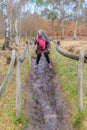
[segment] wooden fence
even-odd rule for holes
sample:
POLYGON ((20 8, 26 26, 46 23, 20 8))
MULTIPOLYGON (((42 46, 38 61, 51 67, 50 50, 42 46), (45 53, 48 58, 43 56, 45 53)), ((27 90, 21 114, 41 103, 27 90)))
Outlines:
POLYGON ((84 63, 87 63, 87 51, 85 51, 81 50, 79 54, 80 55, 75 55, 71 53, 65 51, 61 48, 60 47, 60 43, 59 41, 56 45, 56 51, 62 55, 68 58, 75 59, 73 60, 78 60, 79 61, 78 68, 78 107, 81 112, 83 109, 83 69, 84 63))
MULTIPOLYGON (((30 46, 31 41, 28 42, 26 42, 26 43, 22 57, 20 57, 20 55, 18 51, 14 49, 13 49, 12 53, 11 60, 7 74, 0 87, 0 96, 1 96, 6 88, 6 85, 11 76, 14 66, 15 61, 15 57, 17 59, 16 74, 16 87, 17 85, 16 94, 16 110, 17 108, 16 116, 19 116, 21 113, 21 84, 20 71, 20 67, 21 63, 23 63, 26 58, 27 51, 29 55, 28 54, 29 58, 28 56, 29 60, 29 64, 31 65, 31 50, 29 44, 30 46)), ((64 56, 72 59, 77 60, 79 61, 78 68, 78 102, 79 110, 82 110, 83 108, 83 69, 84 63, 87 63, 87 51, 83 51, 81 50, 79 55, 75 55, 71 53, 67 52, 66 52, 61 48, 60 47, 59 41, 58 44, 56 46, 56 51, 64 56)))
POLYGON ((12 73, 13 67, 15 62, 15 58, 16 52, 17 51, 13 50, 12 53, 11 61, 9 67, 7 74, 5 77, 5 78, 2 83, 0 87, 0 97, 6 88, 6 85, 12 73))
POLYGON ((29 58, 29 63, 31 66, 31 57, 30 53, 31 55, 30 50, 30 46, 29 45, 31 41, 27 42, 26 43, 22 57, 20 57, 19 51, 18 51, 14 49, 13 49, 12 53, 11 60, 7 74, 5 77, 5 78, 2 83, 0 87, 0 98, 1 96, 5 90, 6 88, 7 83, 9 80, 11 76, 12 72, 14 68, 15 59, 17 61, 16 70, 16 87, 17 85, 16 92, 16 108, 17 112, 16 110, 16 116, 19 116, 21 113, 21 84, 20 71, 20 67, 21 63, 23 63, 26 58, 27 51, 29 55, 28 54, 29 58))

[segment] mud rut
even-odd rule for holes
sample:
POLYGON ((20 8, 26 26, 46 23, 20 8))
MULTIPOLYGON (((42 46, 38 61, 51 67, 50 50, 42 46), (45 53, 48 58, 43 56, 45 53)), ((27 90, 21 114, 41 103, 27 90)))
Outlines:
POLYGON ((27 116, 30 122, 29 121, 29 126, 23 129, 26 130, 73 130, 72 126, 70 122, 70 116, 68 111, 68 107, 63 95, 63 93, 57 79, 56 73, 54 72, 53 67, 51 70, 48 66, 44 57, 42 55, 38 69, 34 69, 36 58, 33 57, 32 60, 32 69, 27 79, 27 82, 25 87, 27 92, 26 106, 26 110, 27 116))

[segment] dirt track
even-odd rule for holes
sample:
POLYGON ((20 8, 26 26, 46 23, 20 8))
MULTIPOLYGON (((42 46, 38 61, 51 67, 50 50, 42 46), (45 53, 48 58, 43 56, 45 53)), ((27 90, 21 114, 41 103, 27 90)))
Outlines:
POLYGON ((26 89, 27 93, 26 106, 26 110, 27 116, 30 122, 29 121, 29 126, 23 129, 26 130, 73 130, 73 129, 70 122, 70 116, 68 111, 68 107, 63 95, 63 93, 61 87, 58 82, 56 74, 53 69, 54 68, 50 69, 48 66, 43 56, 42 55, 38 69, 34 69, 35 61, 37 59, 33 58, 32 59, 32 69, 30 73, 28 79, 27 77, 26 89))

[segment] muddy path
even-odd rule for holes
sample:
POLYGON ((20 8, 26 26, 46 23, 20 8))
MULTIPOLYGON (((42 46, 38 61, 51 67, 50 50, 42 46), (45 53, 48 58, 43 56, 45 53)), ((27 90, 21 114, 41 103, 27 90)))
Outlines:
POLYGON ((27 116, 29 120, 29 126, 23 129, 26 130, 73 130, 70 120, 70 116, 68 110, 68 106, 64 98, 62 90, 60 85, 59 85, 57 76, 53 69, 54 68, 50 69, 47 64, 46 61, 42 55, 38 69, 35 69, 34 66, 35 66, 35 62, 36 58, 34 56, 32 59, 32 69, 27 79, 27 82, 25 88, 27 93, 26 106, 26 110, 27 116))

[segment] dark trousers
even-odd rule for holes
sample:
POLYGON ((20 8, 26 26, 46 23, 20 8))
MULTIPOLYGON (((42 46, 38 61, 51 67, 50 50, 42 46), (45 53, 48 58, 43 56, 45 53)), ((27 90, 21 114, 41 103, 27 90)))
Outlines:
MULTIPOLYGON (((44 53, 44 55, 46 59, 46 60, 48 63, 49 65, 50 61, 50 60, 48 52, 44 53)), ((37 54, 36 64, 38 65, 42 54, 37 54)))

